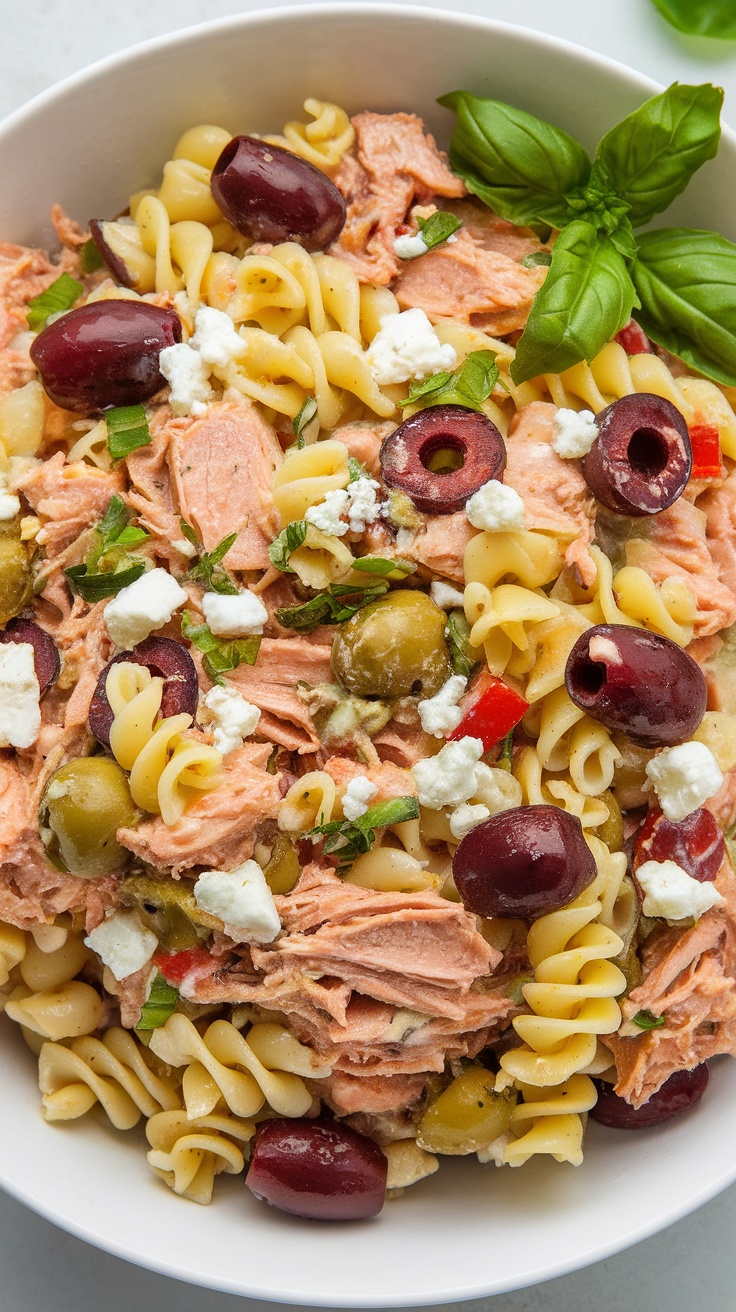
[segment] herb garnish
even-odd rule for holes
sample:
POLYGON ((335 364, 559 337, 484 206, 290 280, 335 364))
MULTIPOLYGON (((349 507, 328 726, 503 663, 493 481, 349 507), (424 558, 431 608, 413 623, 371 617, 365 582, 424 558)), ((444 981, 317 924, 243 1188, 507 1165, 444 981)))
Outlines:
POLYGON ((333 821, 316 827, 308 832, 307 837, 314 840, 325 835, 324 850, 325 855, 337 854, 341 864, 349 864, 361 854, 368 852, 375 840, 377 829, 419 818, 419 803, 414 795, 391 799, 373 806, 355 820, 333 821))
POLYGON ((429 406, 453 404, 480 411, 484 402, 491 393, 498 379, 498 370, 495 353, 489 350, 481 350, 470 353, 455 372, 443 371, 423 380, 412 380, 409 385, 409 393, 407 398, 398 402, 399 407, 411 405, 429 406))
POLYGON ((190 612, 185 610, 182 615, 182 635, 196 647, 203 655, 203 664, 206 672, 213 682, 221 685, 225 683, 221 676, 234 670, 241 664, 255 665, 261 642, 261 635, 252 635, 238 639, 221 639, 214 636, 206 623, 196 624, 190 612))
POLYGON ((666 1019, 664 1015, 656 1017, 648 1010, 640 1010, 632 1019, 634 1024, 638 1026, 641 1030, 647 1031, 663 1027, 666 1023, 666 1019))
POLYGON ((64 572, 72 591, 91 604, 107 597, 114 596, 124 587, 134 582, 146 571, 146 561, 127 552, 124 548, 142 543, 150 536, 144 529, 129 524, 130 513, 122 499, 115 494, 111 499, 103 517, 95 528, 96 542, 83 564, 65 568, 64 572))
POLYGON ((292 428, 296 439, 294 444, 297 449, 302 449, 307 444, 303 434, 305 429, 311 422, 317 413, 317 400, 313 397, 307 397, 298 413, 292 421, 292 428))
POLYGON ((389 587, 387 582, 368 585, 346 584, 334 584, 306 602, 296 606, 278 608, 274 613, 279 624, 300 633, 309 633, 322 624, 338 624, 350 618, 366 605, 386 593, 389 587))
POLYGON ((656 7, 666 20, 679 31, 687 34, 720 39, 736 39, 736 12, 732 0, 652 0, 656 7))
POLYGON ((636 238, 634 228, 646 224, 684 190, 697 170, 717 153, 723 92, 710 84, 687 86, 676 83, 629 115, 602 138, 592 163, 580 144, 556 127, 510 106, 455 91, 439 101, 458 114, 450 150, 452 164, 470 190, 503 217, 519 224, 547 223, 560 230, 547 278, 536 296, 510 372, 516 384, 548 372, 561 372, 583 360, 591 361, 628 320, 633 310, 647 335, 711 378, 736 386, 736 313, 731 292, 736 280, 736 246, 715 234, 681 229, 664 229, 636 238))
POLYGON ((104 266, 104 260, 94 240, 90 238, 79 248, 78 255, 80 270, 84 275, 91 274, 104 266))
POLYGON ((418 227, 423 241, 428 250, 432 249, 444 243, 462 227, 461 221, 448 211, 439 210, 427 218, 417 218, 418 227))
POLYGON ((292 553, 304 544, 309 527, 307 520, 299 520, 287 525, 270 545, 268 549, 269 559, 274 566, 283 572, 294 572, 288 562, 292 553))
POLYGON ((84 290, 82 284, 64 271, 44 292, 29 300, 27 320, 30 330, 37 332, 43 328, 51 315, 62 313, 72 308, 84 290))
POLYGON ((472 649, 469 640, 470 626, 462 610, 456 609, 449 613, 445 630, 445 635, 450 655, 450 659, 454 673, 470 678, 478 666, 478 662, 474 660, 471 654, 472 649))
POLYGON ((221 562, 236 540, 238 535, 236 531, 223 538, 211 552, 204 551, 203 546, 193 529, 184 520, 180 519, 181 530, 185 537, 198 551, 200 560, 188 570, 186 577, 190 580, 200 583, 205 590, 228 595, 237 595, 239 589, 221 562))
POLYGON ((151 436, 144 407, 140 405, 113 408, 105 412, 105 421, 107 429, 107 445, 110 456, 116 460, 126 457, 133 451, 151 443, 151 436))
POLYGON ((416 571, 416 565, 409 561, 401 559, 390 559, 367 556, 355 559, 352 566, 353 570, 380 576, 389 576, 394 573, 404 576, 416 571))
POLYGON ((152 983, 149 995, 141 1010, 140 1018, 135 1028, 139 1032, 147 1032, 162 1027, 175 1010, 179 1002, 179 991, 167 982, 161 973, 157 972, 152 983))

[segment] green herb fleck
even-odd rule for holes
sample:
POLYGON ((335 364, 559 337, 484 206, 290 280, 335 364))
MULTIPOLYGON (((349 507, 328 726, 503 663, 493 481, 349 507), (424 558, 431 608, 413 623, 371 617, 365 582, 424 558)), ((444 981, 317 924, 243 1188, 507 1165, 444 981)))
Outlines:
POLYGON ((304 437, 304 431, 314 418, 317 413, 317 403, 315 397, 308 397, 304 402, 298 413, 292 421, 292 427, 296 441, 295 442, 296 449, 301 449, 306 445, 306 441, 304 437))
POLYGON ((179 1001, 179 995, 178 990, 167 982, 159 971, 154 978, 148 998, 142 1008, 140 1018, 135 1030, 142 1032, 147 1032, 161 1027, 175 1011, 179 1001))
POLYGON ((94 240, 90 238, 80 248, 78 254, 79 263, 82 274, 87 275, 96 271, 104 266, 104 260, 94 240))
POLYGON ((307 520, 299 520, 287 525, 270 545, 268 551, 270 561, 275 567, 283 572, 294 572, 288 562, 292 553, 303 545, 309 528, 307 520))
POLYGON ((127 456, 133 451, 151 443, 151 436, 144 407, 140 405, 118 407, 104 412, 107 431, 107 445, 110 456, 115 460, 121 459, 127 456))
POLYGON ((389 585, 385 582, 366 586, 351 584, 334 584, 306 602, 296 606, 278 608, 275 612, 276 619, 284 627, 303 633, 310 633, 320 625, 341 623, 350 618, 364 606, 387 592, 389 585))
POLYGON ((499 768, 509 771, 512 769, 513 752, 514 730, 512 727, 501 741, 501 749, 496 764, 499 768))
POLYGON ((663 1027, 666 1023, 666 1019, 664 1015, 656 1017, 648 1010, 640 1010, 632 1019, 634 1024, 638 1026, 641 1030, 647 1031, 663 1027))
POLYGON ((534 982, 534 975, 526 974, 519 974, 511 982, 507 990, 509 998, 518 1006, 524 1005, 525 999, 523 993, 523 985, 534 982))
POLYGON ((134 582, 145 572, 147 562, 128 553, 124 548, 144 542, 150 536, 144 529, 129 524, 129 511, 122 499, 116 495, 111 498, 104 515, 95 529, 95 542, 84 563, 66 568, 64 572, 72 591, 91 604, 107 597, 114 596, 124 587, 134 582))
POLYGON ((50 316, 67 311, 72 307, 84 290, 82 284, 64 271, 44 292, 28 301, 28 327, 35 332, 41 331, 50 316))
POLYGON ((449 212, 440 210, 426 218, 418 218, 417 223, 423 240, 428 250, 432 249, 444 243, 462 227, 462 222, 449 212))
POLYGON ((347 461, 349 476, 349 483, 354 482, 363 477, 367 476, 367 471, 365 465, 353 456, 349 456, 347 461))
POLYGON ((182 635, 202 653, 205 671, 214 683, 224 684, 222 675, 236 669, 240 664, 255 665, 261 642, 261 636, 253 635, 241 639, 225 640, 215 637, 206 623, 197 625, 189 611, 184 611, 182 617, 182 635))
POLYGON ((458 609, 449 613, 445 633, 450 654, 450 658, 454 673, 465 677, 470 678, 477 668, 479 663, 472 658, 472 650, 469 639, 470 631, 470 626, 462 610, 458 609))
POLYGON ((362 572, 380 576, 390 576, 395 573, 403 576, 416 572, 416 565, 406 560, 400 559, 389 559, 367 556, 358 558, 353 562, 353 569, 358 572, 362 572))
POLYGON ((325 855, 337 854, 341 865, 350 864, 360 855, 369 851, 376 838, 376 830, 420 817, 417 797, 407 796, 391 799, 370 808, 356 820, 334 821, 311 829, 307 835, 313 841, 325 837, 324 850, 325 855))
POLYGON ((528 268, 538 267, 543 266, 548 268, 551 263, 552 257, 552 253, 548 251, 538 251, 530 253, 521 260, 522 266, 528 268))
POLYGON ((402 407, 413 405, 427 406, 454 404, 481 411, 483 403, 490 395, 498 379, 498 370, 495 353, 487 349, 470 353, 454 373, 443 371, 424 380, 411 380, 408 397, 398 403, 402 407))
MULTIPOLYGON (((199 561, 189 569, 186 578, 201 584, 205 590, 235 596, 240 590, 222 564, 223 559, 236 540, 238 533, 234 532, 227 536, 210 552, 203 551, 202 545, 195 536, 191 537, 185 533, 189 541, 201 552, 199 561)), ((184 532, 184 520, 180 522, 184 532)))

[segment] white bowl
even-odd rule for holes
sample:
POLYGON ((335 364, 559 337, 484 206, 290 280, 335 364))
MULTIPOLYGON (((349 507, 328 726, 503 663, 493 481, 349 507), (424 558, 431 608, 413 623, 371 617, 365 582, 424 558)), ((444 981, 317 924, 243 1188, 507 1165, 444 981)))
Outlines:
MULTIPOLYGON (((239 1178, 220 1177, 213 1206, 204 1209, 175 1197, 148 1171, 143 1132, 121 1136, 93 1116, 62 1128, 41 1121, 32 1055, 3 1021, 0 1121, 4 1129, 0 1184, 26 1204, 74 1234, 129 1260, 193 1283, 267 1299, 340 1307, 413 1305, 475 1297, 532 1284, 593 1262, 648 1236, 701 1205, 736 1178, 736 1064, 715 1061, 711 1085, 697 1111, 654 1131, 625 1134, 591 1124, 582 1168, 538 1160, 518 1171, 481 1169, 473 1159, 445 1159, 439 1173, 390 1204, 373 1222, 340 1226, 311 1224, 255 1203, 239 1178)), ((154 41, 72 78, 8 119, 0 129, 0 238, 33 243, 50 241, 49 206, 57 200, 79 221, 118 212, 131 192, 153 182, 181 130, 199 121, 219 122, 233 131, 277 131, 310 94, 337 101, 348 109, 417 110, 445 143, 452 121, 434 97, 459 87, 510 101, 560 125, 592 148, 605 130, 657 89, 654 83, 584 50, 506 25, 429 10, 363 4, 301 8, 237 17, 154 41)), ((736 238, 731 180, 736 170, 736 136, 726 132, 718 160, 708 165, 671 213, 679 223, 716 229, 736 238)))

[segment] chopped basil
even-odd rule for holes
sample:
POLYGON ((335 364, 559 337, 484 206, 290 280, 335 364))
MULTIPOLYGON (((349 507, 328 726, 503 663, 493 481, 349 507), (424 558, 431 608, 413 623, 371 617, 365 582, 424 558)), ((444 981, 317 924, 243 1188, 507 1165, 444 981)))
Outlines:
POLYGON ((552 258, 552 253, 548 251, 537 251, 526 255, 521 261, 522 267, 530 268, 543 266, 547 267, 551 264, 552 258))
POLYGON ((179 1002, 179 995, 178 990, 167 982, 159 971, 154 978, 148 998, 141 1010, 140 1018, 135 1030, 142 1032, 152 1031, 162 1026, 174 1012, 179 1002))
POLYGON ((634 1024, 644 1031, 647 1031, 663 1027, 666 1023, 666 1019, 664 1015, 656 1017, 648 1010, 640 1010, 632 1019, 634 1024))
POLYGON ((115 460, 124 458, 135 450, 151 443, 151 436, 144 407, 140 405, 113 408, 104 413, 107 430, 107 445, 110 456, 115 460))
POLYGON ((458 609, 449 613, 445 633, 450 655, 450 659, 454 673, 469 678, 477 668, 478 664, 472 657, 469 639, 470 626, 462 610, 458 609))
POLYGON ((356 559, 353 564, 353 569, 359 572, 363 572, 380 576, 389 576, 394 573, 398 573, 403 576, 416 571, 416 565, 403 559, 396 559, 392 560, 378 557, 367 556, 356 559))
POLYGON ((379 583, 368 586, 345 584, 334 584, 308 601, 297 606, 278 608, 275 612, 276 619, 283 627, 292 629, 297 632, 309 633, 322 624, 337 624, 349 619, 363 607, 388 591, 389 583, 379 583))
POLYGON ((197 548, 198 552, 202 550, 202 545, 197 536, 193 528, 182 518, 180 518, 180 525, 183 535, 187 541, 197 548))
POLYGON ((303 435, 305 429, 311 422, 317 414, 317 403, 315 397, 308 397, 304 402, 298 413, 292 422, 292 427, 296 441, 295 444, 298 449, 302 448, 307 444, 303 435))
POLYGON ((470 353, 454 373, 443 371, 424 380, 411 380, 409 387, 409 394, 406 399, 398 402, 399 406, 417 405, 426 406, 453 404, 480 411, 483 403, 490 395, 498 379, 498 370, 495 353, 486 349, 470 353))
POLYGON ((262 638, 257 635, 251 635, 241 639, 220 639, 213 635, 208 625, 204 623, 196 625, 189 611, 184 611, 182 617, 182 635, 202 653, 205 671, 214 683, 224 684, 222 675, 236 669, 240 664, 255 665, 262 638))
POLYGON ((349 864, 361 854, 368 852, 375 840, 377 829, 419 818, 419 803, 414 795, 391 799, 368 809, 363 815, 354 820, 333 821, 314 828, 306 835, 313 840, 325 836, 324 851, 326 855, 337 854, 341 864, 349 864))
POLYGON ((78 299, 84 290, 82 284, 64 271, 44 292, 28 301, 28 327, 35 332, 40 331, 46 324, 49 317, 69 310, 78 299))
POLYGON ((211 552, 203 552, 202 545, 187 524, 180 520, 186 538, 195 545, 201 554, 198 562, 189 569, 186 578, 201 584, 205 590, 235 596, 240 590, 222 564, 223 559, 236 540, 238 533, 234 532, 225 537, 211 552))
POLYGON ((275 567, 283 572, 294 572, 288 562, 291 554, 304 544, 309 526, 306 520, 300 520, 287 525, 270 545, 268 552, 270 561, 275 567))
POLYGON ((95 529, 96 541, 84 563, 66 568, 64 572, 72 591, 91 604, 116 594, 124 587, 134 582, 145 572, 146 562, 128 553, 124 548, 139 544, 150 536, 144 529, 129 524, 129 511, 122 499, 116 495, 111 498, 104 515, 95 529))
POLYGON ((90 274, 105 266, 102 255, 91 237, 81 246, 78 252, 80 271, 85 275, 90 274))
POLYGON ((428 250, 432 249, 446 242, 449 237, 453 236, 462 225, 461 221, 449 212, 439 210, 427 218, 418 218, 417 222, 422 239, 428 250))

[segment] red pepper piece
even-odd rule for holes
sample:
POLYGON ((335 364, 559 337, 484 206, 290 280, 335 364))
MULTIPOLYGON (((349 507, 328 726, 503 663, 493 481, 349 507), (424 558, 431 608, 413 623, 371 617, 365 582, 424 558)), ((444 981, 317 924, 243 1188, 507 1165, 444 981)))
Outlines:
POLYGON ((697 424, 690 427, 689 431, 693 457, 691 477, 696 478, 707 479, 720 477, 722 473, 720 439, 720 434, 717 426, 704 424, 697 424))
POLYGON ((633 355, 645 353, 653 353, 649 340, 643 330, 634 319, 630 319, 628 323, 617 333, 614 340, 623 347, 628 355, 633 355))
POLYGON ((205 969, 209 969, 212 961, 211 955, 206 949, 193 948, 174 953, 158 952, 153 956, 154 963, 169 984, 179 987, 186 976, 199 968, 205 973, 205 969))
POLYGON ((449 736, 449 740, 454 741, 467 736, 482 739, 485 753, 494 746, 513 728, 518 724, 529 707, 529 703, 502 680, 485 671, 477 679, 467 699, 464 717, 458 726, 449 736))

